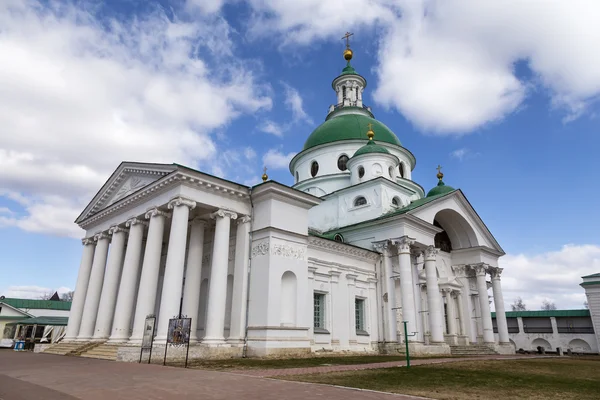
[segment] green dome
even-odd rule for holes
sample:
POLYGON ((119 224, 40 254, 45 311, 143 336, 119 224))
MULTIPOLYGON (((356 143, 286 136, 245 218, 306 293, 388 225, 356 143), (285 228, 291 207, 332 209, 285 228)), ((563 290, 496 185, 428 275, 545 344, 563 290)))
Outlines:
POLYGON ((327 120, 313 131, 304 144, 304 150, 323 144, 346 140, 367 140, 366 133, 368 130, 368 124, 372 123, 372 128, 375 133, 375 137, 378 141, 400 146, 401 144, 397 137, 387 126, 373 118, 359 114, 346 114, 331 118, 327 120))
POLYGON ((437 186, 433 188, 428 192, 426 197, 432 197, 437 195, 446 194, 451 192, 455 190, 453 187, 445 185, 443 181, 440 179, 437 186))
POLYGON ((358 75, 358 74, 354 68, 350 65, 350 62, 348 62, 347 65, 342 71, 341 75, 350 75, 348 74, 358 75))
POLYGON ((368 140, 370 141, 364 146, 358 149, 353 156, 353 158, 362 155, 372 153, 379 153, 390 154, 389 150, 382 146, 377 144, 372 140, 368 140))

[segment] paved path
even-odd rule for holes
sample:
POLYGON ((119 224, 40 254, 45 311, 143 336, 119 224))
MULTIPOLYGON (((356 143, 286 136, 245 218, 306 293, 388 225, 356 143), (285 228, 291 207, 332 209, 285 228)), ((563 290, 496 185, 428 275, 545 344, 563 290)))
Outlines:
MULTIPOLYGON (((231 373, 257 377, 273 377, 293 375, 318 374, 337 372, 352 371, 374 369, 398 367, 402 367, 406 366, 406 361, 393 361, 391 362, 362 364, 342 365, 337 365, 313 367, 278 369, 264 369, 260 370, 256 369, 236 370, 228 371, 231 373)), ((484 356, 445 358, 420 359, 411 361, 411 365, 437 364, 442 363, 482 360, 492 360, 545 358, 554 356, 509 355, 497 355, 493 356, 484 356)))
POLYGON ((194 370, 141 364, 119 363, 109 361, 4 350, 0 350, 0 400, 72 400, 76 399, 95 400, 134 400, 138 399, 151 400, 173 399, 182 400, 194 399, 293 400, 305 400, 309 398, 323 398, 329 400, 407 400, 415 397, 365 391, 322 385, 266 379, 236 374, 201 370, 194 370))

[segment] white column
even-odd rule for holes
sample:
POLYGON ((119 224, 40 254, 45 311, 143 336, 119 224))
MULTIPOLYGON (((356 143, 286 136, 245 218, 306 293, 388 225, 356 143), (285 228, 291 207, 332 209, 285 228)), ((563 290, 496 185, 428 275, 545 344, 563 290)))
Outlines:
MULTIPOLYGON (((415 287, 412 276, 412 267, 410 250, 410 246, 414 243, 414 239, 409 239, 407 235, 394 242, 397 246, 398 252, 399 269, 401 290, 402 310, 403 320, 408 322, 407 325, 408 334, 410 335, 417 331, 417 322, 413 288, 415 287)), ((418 341, 417 336, 408 336, 408 342, 418 341)))
POLYGON ((143 335, 146 316, 154 314, 159 276, 165 222, 169 214, 156 208, 150 210, 145 214, 145 218, 150 220, 149 225, 145 249, 138 293, 132 334, 130 340, 133 344, 137 344, 141 343, 143 335))
POLYGON ((395 283, 393 277, 392 266, 389 249, 390 244, 386 241, 385 243, 376 243, 375 248, 382 253, 382 257, 384 277, 383 281, 384 285, 384 289, 387 293, 387 303, 384 302, 385 311, 387 315, 387 319, 388 323, 384 330, 384 337, 387 342, 398 342, 397 333, 397 318, 395 294, 395 283))
POLYGON ((479 303, 480 304, 481 318, 483 330, 483 337, 484 343, 494 343, 494 339, 493 328, 487 290, 486 275, 486 266, 482 264, 473 267, 476 273, 479 303))
POLYGON ((429 319, 430 339, 432 343, 444 343, 443 326, 442 301, 438 281, 436 266, 436 258, 438 250, 432 246, 429 246, 425 251, 425 265, 427 292, 428 308, 429 319))
POLYGON ((424 314, 422 311, 422 288, 420 282, 418 263, 422 252, 417 250, 411 253, 411 263, 412 279, 414 284, 413 288, 416 322, 416 328, 417 334, 414 339, 415 341, 422 342, 424 341, 424 323, 423 318, 424 314))
POLYGON ((446 293, 447 308, 448 328, 448 334, 456 337, 456 317, 455 300, 453 296, 454 290, 447 290, 446 293))
POLYGON ((79 332, 85 301, 92 265, 95 247, 95 241, 91 238, 85 238, 81 240, 84 247, 78 275, 68 320, 68 324, 64 341, 70 341, 75 340, 79 332))
POLYGON ((492 286, 493 294, 496 316, 496 320, 498 328, 499 340, 500 343, 509 343, 509 337, 506 317, 500 277, 503 270, 502 268, 494 268, 490 269, 490 273, 492 280, 492 286))
POLYGON ((168 208, 173 210, 166 262, 157 327, 156 341, 165 343, 167 337, 169 320, 179 315, 182 298, 182 289, 184 272, 188 222, 189 214, 190 210, 196 206, 196 202, 180 197, 171 200, 168 204, 168 208))
POLYGON ((457 293, 458 307, 458 315, 460 331, 459 335, 462 336, 466 336, 467 334, 466 328, 465 313, 463 310, 464 306, 464 292, 462 291, 458 291, 457 293))
POLYGON ((145 221, 135 218, 127 220, 126 225, 130 230, 120 283, 114 317, 111 335, 109 339, 110 342, 124 342, 128 340, 131 334, 131 322, 135 300, 137 281, 139 273, 143 237, 144 233, 145 221))
POLYGON ((196 218, 192 221, 190 233, 190 239, 185 277, 185 282, 183 296, 182 313, 191 319, 190 343, 195 343, 198 341, 197 330, 199 313, 200 289, 202 278, 201 274, 204 243, 204 233, 206 225, 206 221, 200 218, 196 218))
POLYGON ((244 342, 245 337, 246 319, 246 315, 248 296, 248 273, 249 251, 249 237, 251 225, 250 223, 251 219, 249 216, 244 216, 237 220, 236 242, 232 304, 229 343, 236 344, 240 344, 244 342))
POLYGON ((80 329, 78 335, 77 340, 83 341, 90 340, 94 332, 95 325, 102 288, 110 239, 106 233, 102 232, 94 236, 94 240, 97 242, 95 251, 93 261, 82 317, 80 329))
POLYGON ((230 225, 230 221, 237 218, 237 214, 226 210, 219 210, 210 216, 216 220, 215 233, 213 245, 211 272, 210 278, 208 302, 205 335, 202 343, 214 345, 224 344, 224 324, 227 290, 227 281, 230 225))
POLYGON ((107 340, 111 332, 121 272, 123 263, 124 249, 128 230, 118 226, 114 226, 109 229, 109 234, 112 236, 110 252, 108 258, 103 286, 98 310, 93 339, 96 340, 107 340))

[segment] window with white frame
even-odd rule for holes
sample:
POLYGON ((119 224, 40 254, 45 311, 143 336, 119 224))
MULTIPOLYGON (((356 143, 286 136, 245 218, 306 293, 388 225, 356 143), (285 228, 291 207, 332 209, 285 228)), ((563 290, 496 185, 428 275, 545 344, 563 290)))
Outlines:
POLYGON ((322 293, 314 293, 314 323, 313 325, 315 333, 329 333, 326 329, 325 324, 326 295, 322 293))
POLYGON ((355 298, 355 327, 357 335, 369 335, 366 331, 365 316, 365 299, 355 298))

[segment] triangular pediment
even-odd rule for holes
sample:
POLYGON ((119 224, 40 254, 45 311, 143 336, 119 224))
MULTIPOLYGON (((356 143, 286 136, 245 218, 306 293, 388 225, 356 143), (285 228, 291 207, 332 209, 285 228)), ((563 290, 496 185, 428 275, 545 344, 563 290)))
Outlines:
POLYGON ((108 179, 77 219, 75 222, 78 223, 129 196, 176 170, 177 166, 170 164, 161 164, 143 163, 123 162, 108 179))

